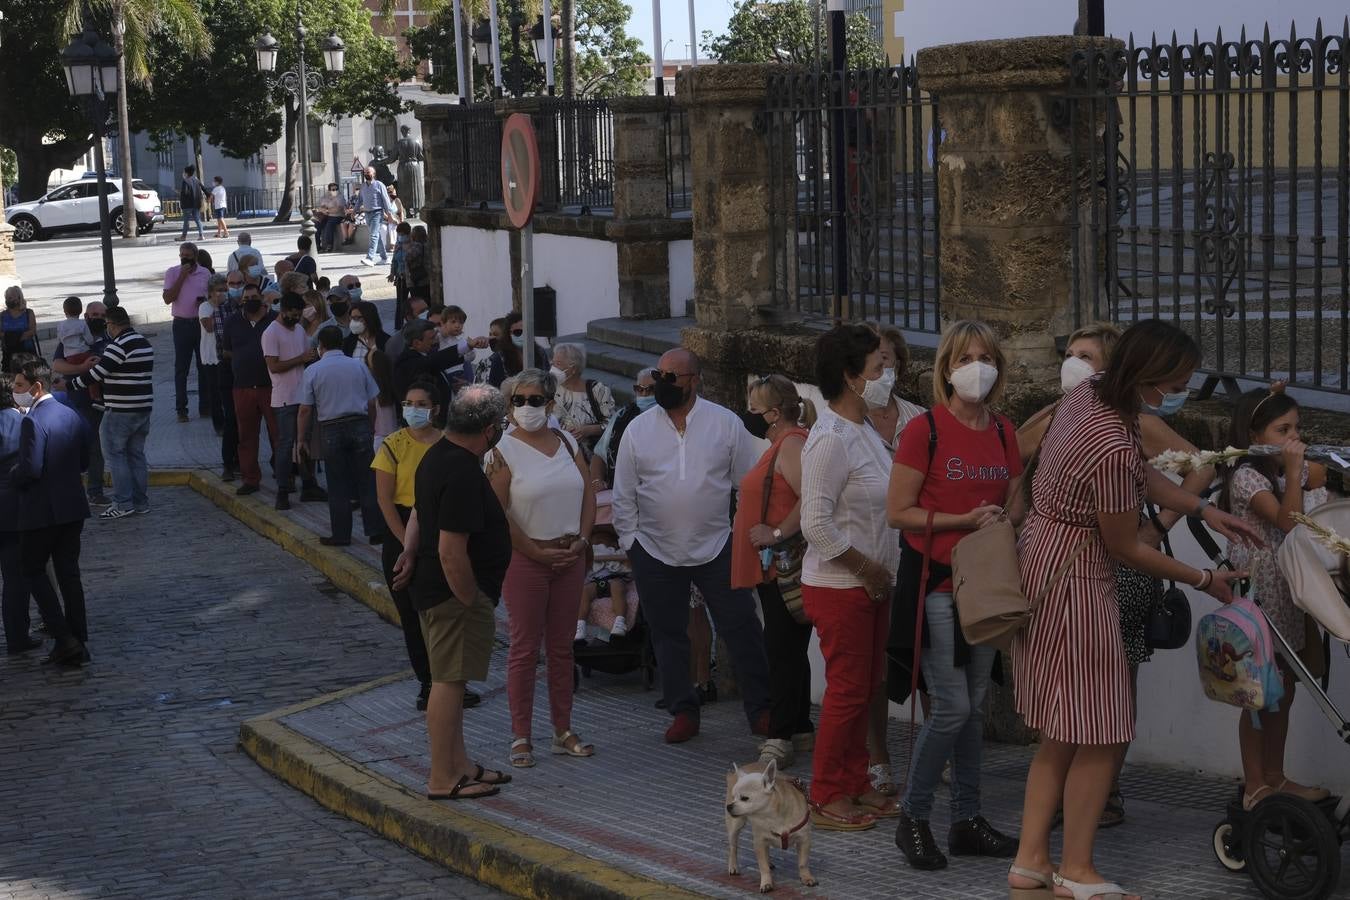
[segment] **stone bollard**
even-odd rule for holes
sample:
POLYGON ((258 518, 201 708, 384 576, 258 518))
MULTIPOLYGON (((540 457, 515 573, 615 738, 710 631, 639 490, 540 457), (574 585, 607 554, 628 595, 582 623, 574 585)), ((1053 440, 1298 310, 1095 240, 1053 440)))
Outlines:
MULTIPOLYGON (((1052 36, 945 45, 921 50, 916 57, 921 86, 937 98, 942 140, 937 152, 943 320, 982 319, 995 327, 1013 363, 1012 382, 1051 382, 1060 362, 1054 340, 1073 331, 1073 180, 1086 174, 1074 171, 1068 129, 1053 113, 1054 105, 1064 102, 1070 83, 1070 58, 1075 50, 1123 44, 1116 39, 1080 36, 1052 36)), ((1080 190, 1079 197, 1086 201, 1092 191, 1080 190)), ((1080 152, 1079 169, 1089 164, 1080 152)), ((1081 147, 1093 137, 1080 135, 1081 147)))
MULTIPOLYGON (((614 223, 651 223, 668 220, 667 168, 668 158, 667 125, 672 105, 671 97, 614 98, 610 103, 614 118, 614 223)), ((667 240, 630 240, 617 244, 620 315, 624 318, 662 318, 670 316, 669 246, 667 240)))

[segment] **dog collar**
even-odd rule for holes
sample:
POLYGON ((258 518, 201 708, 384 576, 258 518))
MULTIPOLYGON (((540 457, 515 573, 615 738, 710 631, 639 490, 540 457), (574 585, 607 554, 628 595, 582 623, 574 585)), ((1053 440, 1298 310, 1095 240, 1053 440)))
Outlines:
POLYGON ((804 828, 809 821, 810 817, 810 807, 808 803, 806 812, 803 819, 792 828, 780 833, 776 833, 780 839, 781 849, 785 850, 789 849, 789 842, 792 835, 804 828))

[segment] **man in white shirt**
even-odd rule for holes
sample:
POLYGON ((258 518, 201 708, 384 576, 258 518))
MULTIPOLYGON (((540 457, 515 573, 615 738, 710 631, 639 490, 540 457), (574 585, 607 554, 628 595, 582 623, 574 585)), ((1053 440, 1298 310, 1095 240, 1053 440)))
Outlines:
POLYGON ((222 177, 217 175, 213 180, 214 184, 211 190, 211 203, 212 213, 216 222, 216 238, 226 238, 230 235, 225 220, 227 213, 227 193, 223 183, 222 177))
POLYGON ((691 585, 698 586, 719 633, 729 648, 752 732, 763 737, 768 731, 768 664, 754 598, 750 591, 730 588, 730 502, 733 491, 760 456, 756 442, 735 413, 698 396, 701 380, 700 359, 690 351, 679 348, 664 353, 654 374, 657 407, 637 416, 626 429, 616 460, 612 508, 614 527, 629 558, 656 652, 666 706, 674 718, 664 740, 678 744, 699 734, 699 697, 689 677, 690 644, 687 634, 691 585))
MULTIPOLYGON (((276 510, 290 510, 289 495, 294 489, 294 474, 296 467, 292 457, 297 440, 301 393, 305 365, 316 360, 319 354, 310 347, 308 336, 299 324, 304 306, 301 294, 297 291, 282 296, 280 316, 267 327, 261 337, 262 350, 272 384, 271 403, 278 426, 279 437, 275 452, 275 475, 277 483, 276 510)), ((301 500, 322 501, 329 498, 318 486, 311 462, 299 466, 302 480, 301 500)), ((303 283, 304 277, 291 272, 291 277, 303 283)), ((302 285, 296 283, 293 287, 303 290, 302 285)))

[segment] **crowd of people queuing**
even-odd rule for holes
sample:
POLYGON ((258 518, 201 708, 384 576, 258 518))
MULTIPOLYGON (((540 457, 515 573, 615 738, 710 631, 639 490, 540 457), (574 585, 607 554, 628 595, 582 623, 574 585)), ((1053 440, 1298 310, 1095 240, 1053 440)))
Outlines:
MULTIPOLYGON (((702 361, 676 348, 634 378, 632 402, 620 407, 606 384, 585 378, 585 347, 561 342, 528 366, 519 314, 492 320, 486 337, 470 337, 464 309, 431 303, 407 222, 391 228, 399 293, 392 334, 356 276, 317 278, 307 238, 269 274, 245 232, 220 275, 190 242, 164 277, 163 302, 171 308, 176 413, 188 421, 188 377, 196 364, 200 413, 221 436, 221 476, 243 496, 260 490, 260 429, 267 427, 278 510, 291 498, 329 504, 328 547, 351 544, 354 508, 381 557, 426 716, 431 756, 428 796, 456 800, 494 795, 512 776, 469 758, 463 739, 463 710, 477 701, 467 684, 487 677, 499 599, 511 639, 505 667, 512 734, 502 739, 511 768, 536 765, 532 712, 541 650, 547 681, 551 754, 585 758, 597 753, 571 726, 575 652, 602 627, 606 641, 640 630, 655 652, 670 744, 695 739, 702 726, 710 624, 730 652, 749 731, 760 738, 760 759, 785 768, 813 749, 811 799, 815 827, 851 833, 894 818, 897 845, 914 869, 942 869, 952 854, 1009 858, 1012 896, 1125 897, 1092 864, 1096 832, 1125 818, 1118 776, 1134 731, 1138 669, 1150 656, 1143 629, 1165 578, 1227 601, 1249 568, 1268 612, 1299 645, 1305 631, 1271 556, 1298 513, 1325 498, 1325 471, 1304 461, 1296 402, 1277 387, 1244 395, 1232 420, 1232 445, 1280 444, 1282 456, 1192 472, 1179 485, 1145 463, 1165 450, 1195 451, 1165 420, 1182 406, 1201 352, 1186 333, 1159 321, 1087 327, 1070 336, 1061 372, 1062 398, 1019 426, 997 411, 1009 368, 995 331, 978 321, 949 323, 935 355, 930 410, 901 397, 910 352, 897 328, 844 323, 816 343, 817 405, 781 374, 753 379, 740 415, 702 396, 702 361), (994 646, 966 641, 954 602, 953 555, 964 538, 1004 518, 1018 524, 1022 589, 1042 601, 1001 664, 994 646), (983 707, 991 681, 1010 671, 1018 713, 1041 737, 1027 780, 1020 837, 999 832, 981 813, 983 707), (1194 568, 1158 549, 1170 527, 1192 515, 1228 539, 1238 572, 1194 568), (924 712, 907 773, 893 773, 885 734, 891 701, 915 703, 924 712), (818 721, 812 722, 809 644, 817 633, 827 681, 818 721), (929 824, 939 782, 950 782, 951 822, 943 853, 929 824), (1060 863, 1051 863, 1050 833, 1064 824, 1060 863), (1206 491, 1221 473, 1223 490, 1214 504, 1206 491)), ((121 309, 69 299, 51 363, 38 356, 32 315, 12 288, 3 315, 6 372, 0 379, 0 538, 7 650, 21 654, 42 645, 30 635, 30 594, 54 643, 50 661, 77 665, 90 659, 78 560, 81 528, 93 505, 107 520, 149 512, 144 446, 151 412, 154 350, 121 309)), ((1289 704, 1239 725, 1246 807, 1277 791, 1319 800, 1326 791, 1292 782, 1282 770, 1289 704)), ((372 211, 372 254, 383 245, 385 191, 371 189, 359 208, 372 211)))

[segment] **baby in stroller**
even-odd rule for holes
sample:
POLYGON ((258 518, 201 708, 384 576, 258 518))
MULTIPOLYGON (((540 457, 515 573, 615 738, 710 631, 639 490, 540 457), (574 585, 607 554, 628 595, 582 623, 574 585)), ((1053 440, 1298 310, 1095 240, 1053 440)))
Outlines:
POLYGON ((586 641, 593 627, 599 634, 612 638, 625 636, 636 616, 638 601, 637 593, 626 555, 619 546, 617 536, 610 525, 596 525, 591 535, 593 560, 584 582, 574 640, 578 642, 586 641))

